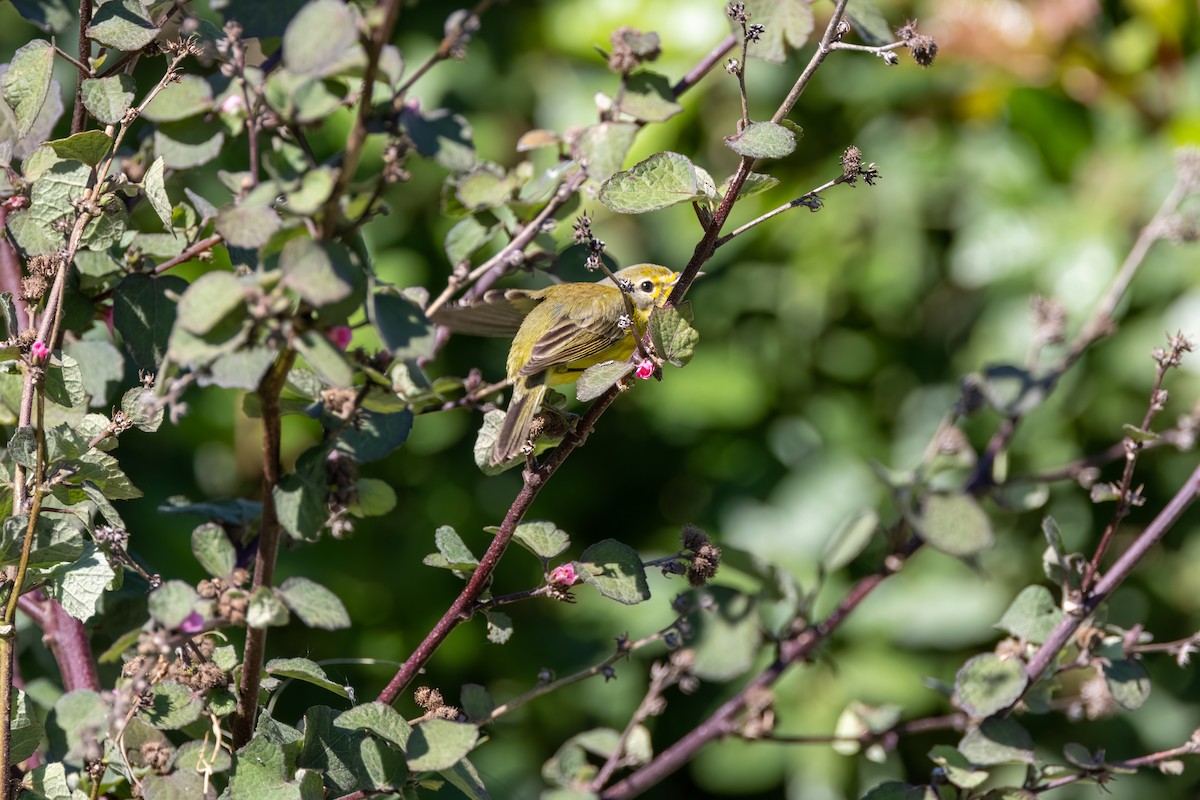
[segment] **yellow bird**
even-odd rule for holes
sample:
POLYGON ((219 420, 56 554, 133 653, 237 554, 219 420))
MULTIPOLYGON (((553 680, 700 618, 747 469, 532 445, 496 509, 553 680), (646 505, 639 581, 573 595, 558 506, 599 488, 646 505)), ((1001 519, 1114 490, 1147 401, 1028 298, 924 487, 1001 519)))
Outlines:
POLYGON ((634 313, 631 322, 621 290, 609 278, 595 283, 564 283, 533 291, 513 290, 488 292, 477 305, 448 308, 435 314, 432 320, 461 332, 482 335, 511 335, 512 326, 519 321, 507 359, 507 374, 513 385, 513 395, 490 457, 492 465, 504 464, 521 453, 528 440, 531 425, 547 387, 575 382, 584 369, 607 361, 627 360, 635 350, 635 338, 644 335, 652 308, 663 305, 681 274, 663 266, 642 263, 614 273, 619 282, 628 281, 633 290, 628 294, 634 313))

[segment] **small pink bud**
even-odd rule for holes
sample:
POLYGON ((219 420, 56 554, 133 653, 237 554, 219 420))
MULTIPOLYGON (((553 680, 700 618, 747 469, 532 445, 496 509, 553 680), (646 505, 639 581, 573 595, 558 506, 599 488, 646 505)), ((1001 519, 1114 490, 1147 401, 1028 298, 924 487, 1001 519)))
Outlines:
POLYGON ((557 566, 553 569, 549 576, 549 583, 554 585, 563 586, 571 586, 579 582, 579 578, 572 563, 568 563, 557 566))
POLYGON ((235 94, 231 94, 222 101, 219 106, 219 112, 227 114, 237 114, 241 112, 245 105, 243 98, 239 95, 235 94))
POLYGON ((204 630, 205 626, 204 618, 197 612, 193 611, 181 622, 179 627, 181 632, 188 633, 196 633, 204 630))
POLYGON ((638 378, 645 380, 653 376, 655 369, 655 363, 650 359, 644 359, 637 367, 635 373, 638 378))
POLYGON ((327 337, 339 350, 345 351, 349 345, 351 341, 353 333, 349 326, 341 325, 343 326, 336 326, 328 330, 327 337))
POLYGON ((3 203, 4 208, 11 211, 25 208, 29 203, 29 198, 23 195, 14 195, 4 200, 3 203))
POLYGON ((35 341, 31 347, 31 354, 36 361, 44 361, 49 355, 50 351, 46 344, 40 341, 35 341))

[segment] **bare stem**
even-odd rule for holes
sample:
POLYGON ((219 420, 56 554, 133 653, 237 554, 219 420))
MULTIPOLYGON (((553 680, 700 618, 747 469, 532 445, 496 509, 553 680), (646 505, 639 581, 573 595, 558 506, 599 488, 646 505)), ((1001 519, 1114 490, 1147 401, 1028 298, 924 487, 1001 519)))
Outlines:
POLYGON ((92 71, 85 65, 89 62, 91 55, 91 43, 89 32, 92 19, 92 0, 80 0, 79 6, 80 14, 78 45, 79 59, 73 61, 78 69, 78 75, 75 98, 72 114, 71 134, 82 132, 87 124, 87 111, 82 99, 82 84, 85 79, 91 77, 92 71))
POLYGON ((1116 589, 1175 523, 1200 494, 1200 466, 1197 466, 1184 484, 1160 512, 1083 598, 1078 609, 1073 613, 1067 614, 1046 639, 1025 667, 1030 687, 1039 680, 1061 652, 1070 642, 1078 629, 1105 599, 1116 589))
MULTIPOLYGON (((296 354, 290 347, 281 353, 261 382, 258 391, 260 399, 263 431, 262 454, 263 483, 261 524, 251 592, 271 586, 282 533, 272 493, 281 478, 281 429, 280 394, 296 354)), ((232 725, 234 749, 241 747, 250 740, 254 728, 265 647, 267 628, 248 627, 238 698, 238 708, 232 725)))
POLYGON ((362 94, 360 98, 354 125, 347 139, 347 143, 337 175, 335 185, 325 206, 322 227, 324 238, 332 238, 341 219, 341 201, 355 173, 368 132, 373 88, 378 70, 379 59, 384 45, 389 41, 402 5, 401 0, 383 0, 383 18, 373 33, 367 51, 367 63, 362 83, 362 94))
POLYGON ((737 718, 746 707, 748 698, 767 690, 777 682, 790 666, 810 658, 814 652, 882 582, 901 569, 906 561, 920 546, 919 540, 912 539, 885 559, 882 567, 874 573, 860 580, 847 594, 831 614, 819 623, 805 627, 781 642, 777 658, 741 691, 721 705, 712 715, 682 738, 661 752, 648 764, 602 792, 602 800, 626 800, 640 795, 689 761, 700 748, 717 739, 735 733, 738 727, 737 718))

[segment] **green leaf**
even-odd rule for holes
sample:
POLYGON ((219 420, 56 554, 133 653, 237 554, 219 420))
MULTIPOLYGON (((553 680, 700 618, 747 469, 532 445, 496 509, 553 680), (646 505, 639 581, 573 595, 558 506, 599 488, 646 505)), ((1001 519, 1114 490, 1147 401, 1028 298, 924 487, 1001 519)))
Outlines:
POLYGON ((926 791, 928 787, 911 785, 903 782, 895 781, 887 781, 872 788, 863 796, 862 800, 936 800, 932 798, 927 798, 926 791))
POLYGON ((64 349, 67 354, 77 365, 84 395, 88 398, 90 407, 109 407, 111 398, 119 387, 124 377, 124 358, 113 344, 105 340, 85 340, 64 343, 64 349))
POLYGON ((584 128, 572 146, 578 160, 586 167, 588 178, 594 181, 604 181, 620 171, 640 129, 636 123, 603 122, 584 128))
POLYGON ((867 509, 856 513, 844 520, 826 542, 821 560, 821 567, 826 574, 835 572, 850 564, 862 552, 875 536, 879 529, 879 515, 872 509, 867 509))
POLYGON ((1148 698, 1151 690, 1151 682, 1149 676, 1140 661, 1130 658, 1111 661, 1103 666, 1103 674, 1114 700, 1124 708, 1131 711, 1140 708, 1148 698))
POLYGON ((195 589, 190 585, 180 580, 168 580, 150 594, 148 603, 151 616, 166 628, 175 630, 192 613, 199 598, 195 589))
POLYGON ((588 402, 603 394, 635 370, 636 365, 626 361, 608 361, 586 368, 576 381, 576 399, 581 402, 588 402))
POLYGON ((496 707, 495 702, 485 687, 477 684, 467 683, 462 686, 460 697, 460 707, 470 720, 481 720, 489 717, 496 707))
POLYGON ((584 582, 593 586, 604 596, 627 605, 639 603, 649 599, 650 593, 642 561, 636 551, 632 548, 614 539, 605 539, 587 548, 575 566, 584 582))
POLYGON ((373 478, 358 478, 355 483, 355 499, 348 504, 348 511, 359 518, 386 515, 395 509, 397 504, 397 497, 394 489, 385 481, 373 478))
POLYGON ((4 326, 4 334, 6 338, 14 337, 19 334, 21 327, 17 319, 17 314, 12 292, 4 292, 0 294, 0 319, 4 326))
POLYGON ((307 449, 297 460, 294 472, 285 476, 273 490, 273 495, 279 520, 287 533, 297 540, 315 540, 328 519, 329 514, 327 506, 328 480, 326 473, 326 462, 331 447, 330 443, 324 443, 307 449))
POLYGON ((172 226, 172 206, 166 191, 164 179, 164 165, 161 155, 154 161, 146 172, 143 181, 143 187, 147 200, 166 228, 170 230, 172 226))
POLYGON ((46 732, 52 753, 62 754, 63 760, 71 766, 80 767, 89 743, 95 743, 106 735, 108 728, 109 706, 96 691, 80 689, 67 692, 58 698, 46 720, 46 732))
MULTIPOLYGON (((81 521, 71 518, 53 518, 40 514, 34 527, 34 537, 29 556, 29 566, 34 567, 53 567, 74 562, 84 553, 84 540, 81 521)), ((23 547, 29 524, 28 514, 4 518, 3 524, 2 547, 0 551, 0 564, 15 565, 21 560, 23 547)))
POLYGON ((557 556, 565 551, 570 546, 570 539, 568 534, 549 521, 530 521, 518 525, 513 535, 514 540, 543 560, 548 560, 557 556))
POLYGON ((219 121, 204 119, 189 119, 176 122, 167 122, 156 125, 154 131, 154 152, 163 158, 165 167, 172 169, 187 169, 205 164, 214 159, 221 153, 225 140, 225 129, 219 121))
POLYGON ((384 789, 403 787, 409 777, 402 753, 364 732, 335 725, 335 711, 325 706, 314 706, 305 711, 303 745, 297 764, 320 774, 331 791, 330 796, 339 796, 359 789, 373 795, 384 789))
POLYGON ((6 445, 7 453, 14 462, 29 469, 36 468, 37 458, 37 434, 33 426, 21 426, 16 429, 6 445))
POLYGON ((52 45, 44 40, 36 39, 19 48, 13 56, 3 77, 2 90, 4 99, 16 118, 18 139, 24 137, 32 130, 50 93, 54 53, 52 45))
POLYGON ((158 36, 159 30, 141 0, 110 0, 97 8, 88 31, 90 37, 95 41, 125 52, 131 52, 141 50, 158 36))
POLYGON ((449 263, 456 264, 469 260, 472 254, 482 247, 494 237, 499 228, 498 224, 489 227, 481 224, 475 216, 467 216, 454 225, 447 233, 445 238, 444 247, 449 263))
POLYGON ((473 725, 440 719, 433 719, 414 726, 406 751, 409 769, 413 772, 418 772, 448 769, 468 754, 474 747, 478 739, 478 728, 473 725))
POLYGON ((770 122, 751 122, 742 132, 725 138, 726 145, 735 152, 742 156, 758 159, 766 158, 773 159, 782 158, 792 153, 796 146, 796 138, 794 133, 784 126, 770 122))
POLYGON ((290 620, 289 610, 271 587, 261 586, 251 595, 247 611, 247 626, 254 628, 263 628, 286 625, 290 620))
POLYGON ((204 78, 185 73, 177 83, 168 84, 166 89, 161 90, 145 109, 142 115, 152 122, 177 122, 191 118, 200 114, 209 114, 212 109, 212 87, 204 78))
POLYGON ((958 748, 971 764, 982 766, 1017 763, 1034 763, 1033 743, 1030 735, 1020 724, 1009 718, 990 717, 982 722, 980 726, 969 731, 959 743, 958 748))
POLYGON ((624 90, 620 96, 620 111, 639 120, 649 122, 662 122, 682 112, 682 106, 675 102, 674 93, 666 76, 650 71, 639 71, 627 77, 624 90))
POLYGON ((296 679, 319 687, 345 698, 352 699, 352 692, 349 688, 332 681, 318 664, 306 658, 280 658, 269 660, 265 666, 265 672, 275 677, 296 679))
POLYGON ((1063 614, 1055 602, 1049 590, 1042 586, 1035 585, 1024 588, 1014 600, 995 627, 1005 631, 1014 637, 1033 644, 1042 644, 1063 618, 1063 614))
POLYGON ((333 724, 337 727, 366 731, 394 745, 402 751, 406 750, 413 728, 392 706, 379 702, 373 702, 360 705, 343 712, 333 720, 333 724))
MULTIPOLYGON (((177 313, 177 297, 188 289, 188 283, 180 277, 171 275, 154 276, 137 273, 126 276, 113 290, 113 326, 120 335, 124 347, 138 369, 155 371, 165 356, 170 335, 177 313)), ((161 410, 157 413, 161 420, 161 410)))
POLYGON ((46 143, 60 158, 78 160, 90 166, 97 166, 107 155, 112 145, 112 138, 103 131, 95 130, 81 132, 62 139, 54 140, 46 143))
POLYGON ((220 210, 214 223, 217 230, 225 239, 227 243, 237 247, 255 249, 266 244, 282 225, 279 215, 271 208, 263 206, 229 206, 220 210))
POLYGON ((98 613, 100 601, 104 593, 114 582, 117 576, 105 555, 92 542, 84 542, 84 553, 73 563, 53 568, 46 576, 50 584, 46 594, 56 600, 69 615, 83 622, 88 622, 98 613))
POLYGON ((451 526, 440 526, 435 533, 435 543, 439 553, 427 555, 421 562, 428 566, 466 571, 472 570, 480 563, 451 526))
POLYGON ((236 550, 224 528, 212 522, 201 525, 193 530, 191 540, 192 552, 201 566, 211 577, 224 579, 228 578, 236 566, 236 550))
POLYGON ((44 731, 37 714, 26 692, 14 687, 15 695, 12 699, 10 718, 10 758, 14 764, 29 758, 39 748, 44 731))
POLYGON ((194 281, 180 299, 178 307, 178 323, 185 330, 198 336, 204 336, 219 327, 223 329, 239 323, 246 313, 246 297, 242 282, 232 272, 216 271, 202 275, 194 281))
POLYGON ((86 398, 82 373, 76 360, 62 353, 57 364, 52 360, 45 373, 45 390, 47 399, 66 408, 74 408, 83 404, 86 398))
POLYGON ((441 774, 469 800, 490 800, 490 796, 477 770, 467 758, 463 758, 447 770, 442 770, 441 774))
MULTIPOLYGON (((746 0, 746 10, 751 14, 751 22, 763 24, 766 28, 758 41, 750 44, 748 54, 752 57, 761 58, 771 63, 782 64, 786 60, 788 49, 799 49, 806 44, 813 29, 813 10, 808 0, 746 0)), ((735 24, 735 29, 740 35, 740 28, 735 24)))
POLYGON ((886 19, 873 0, 848 0, 845 13, 847 18, 859 36, 867 45, 878 46, 890 43, 894 37, 891 29, 886 19))
POLYGON ((195 721, 203 711, 202 698, 186 686, 172 680, 165 680, 151 686, 147 693, 148 699, 143 703, 139 703, 138 713, 141 718, 152 726, 161 730, 177 730, 195 721))
POLYGON ((319 330, 309 329, 300 334, 293 342, 298 353, 327 385, 345 388, 353 385, 355 377, 355 368, 347 359, 345 353, 337 347, 319 330))
POLYGON ((164 409, 153 404, 154 397, 153 390, 138 385, 126 391, 121 400, 121 409, 127 419, 138 429, 147 432, 155 432, 161 424, 165 414, 164 409), (151 403, 145 401, 150 399, 151 403))
POLYGON ((213 385, 223 388, 238 389, 253 391, 259 387, 263 377, 279 355, 272 347, 264 345, 254 345, 223 354, 217 357, 210 366, 208 375, 200 378, 199 382, 201 386, 213 385))
POLYGON ((124 72, 104 78, 89 78, 84 80, 82 86, 82 97, 85 107, 92 116, 100 122, 106 124, 116 124, 121 122, 135 99, 136 84, 133 77, 124 72))
POLYGON ((655 349, 660 356, 676 367, 682 367, 691 361, 700 334, 689 324, 692 316, 690 306, 683 307, 655 308, 650 316, 649 330, 655 349))
POLYGON ((400 112, 400 120, 421 155, 432 159, 441 166, 451 171, 466 171, 474 165, 475 159, 471 128, 464 118, 445 109, 438 109, 425 113, 406 105, 400 112))
POLYGON ((511 637, 513 633, 513 625, 511 617, 503 612, 495 611, 485 611, 487 634, 488 641, 495 644, 505 644, 511 637))
POLYGON ((1008 708, 1020 698, 1028 684, 1023 662, 1018 659, 1003 659, 993 653, 985 653, 969 659, 957 673, 955 683, 955 694, 959 706, 975 719, 990 716, 1008 708))
POLYGON ((685 156, 671 152, 661 152, 653 155, 628 170, 614 174, 602 184, 599 195, 600 202, 611 210, 620 213, 643 213, 702 198, 705 194, 694 166, 685 156))
POLYGON ((291 611, 310 627, 332 630, 350 627, 351 621, 345 607, 340 600, 333 592, 321 585, 302 577, 292 577, 283 582, 279 590, 281 598, 291 611))
POLYGON ((962 789, 972 789, 979 785, 989 777, 989 773, 984 770, 974 769, 960 751, 946 745, 935 745, 928 754, 930 759, 942 769, 950 783, 962 789))
POLYGON ((61 33, 77 19, 78 7, 74 7, 65 0, 13 0, 13 6, 24 19, 37 27, 45 33, 61 33))
POLYGON ((421 308, 407 298, 390 293, 378 292, 372 296, 371 318, 384 344, 396 359, 416 359, 433 357, 435 340, 434 329, 421 308))
POLYGON ((937 549, 948 554, 963 557, 973 555, 993 545, 994 535, 988 517, 973 497, 963 494, 948 495, 942 494, 931 494, 926 499, 919 514, 911 521, 924 540, 937 549))
POLYGON ((362 411, 356 419, 356 425, 343 431, 339 440, 339 449, 363 463, 380 460, 391 454, 405 442, 412 427, 414 417, 410 409, 395 413, 379 413, 362 411))
POLYGON ((304 6, 288 25, 283 38, 283 60, 287 70, 300 75, 324 76, 335 71, 348 56, 358 41, 358 26, 353 8, 337 0, 314 0, 304 6))
POLYGON ((455 195, 464 208, 473 211, 501 206, 510 201, 514 186, 514 180, 500 167, 491 163, 479 163, 464 175, 458 177, 455 182, 455 195))
MULTIPOLYGON (((770 190, 779 184, 779 180, 772 176, 760 173, 750 172, 736 197, 741 198, 752 196, 770 190)), ((717 189, 718 196, 723 198, 729 189, 733 176, 731 175, 724 180, 717 189)))
POLYGON ((290 780, 291 770, 282 744, 272 740, 262 733, 256 733, 249 743, 236 753, 229 785, 229 800, 315 800, 324 796, 319 774, 305 771, 297 772, 295 783, 290 780), (315 786, 311 785, 315 778, 315 786))
POLYGON ((696 654, 692 672, 704 681, 724 682, 746 673, 757 659, 762 635, 760 619, 756 611, 756 599, 751 595, 724 586, 714 586, 701 590, 714 602, 699 604, 700 609, 691 616, 695 633, 692 645, 696 654))
POLYGON ((348 252, 339 244, 328 242, 318 242, 306 237, 298 237, 290 240, 284 246, 279 257, 279 266, 283 275, 283 284, 314 308, 320 308, 337 304, 352 298, 358 300, 364 285, 361 272, 352 263, 348 252))

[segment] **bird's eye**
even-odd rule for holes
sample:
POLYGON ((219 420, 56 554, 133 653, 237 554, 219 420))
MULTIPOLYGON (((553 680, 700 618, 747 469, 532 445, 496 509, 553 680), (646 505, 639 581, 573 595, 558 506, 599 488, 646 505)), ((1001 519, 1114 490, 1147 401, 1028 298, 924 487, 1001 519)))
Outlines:
POLYGON ((654 288, 654 283, 650 280, 646 280, 641 283, 640 288, 642 292, 649 293, 653 292, 654 288))

